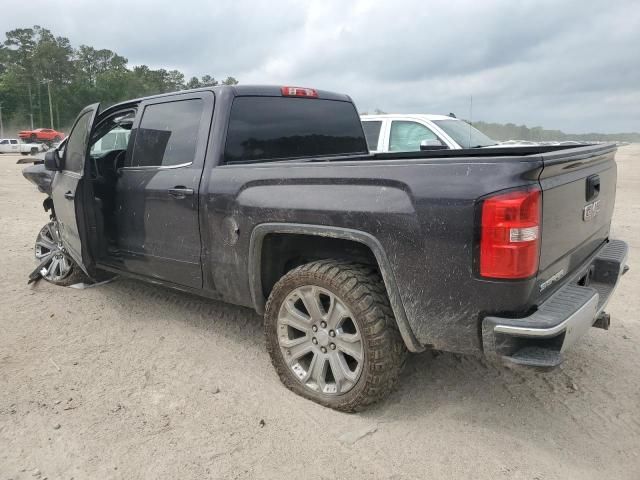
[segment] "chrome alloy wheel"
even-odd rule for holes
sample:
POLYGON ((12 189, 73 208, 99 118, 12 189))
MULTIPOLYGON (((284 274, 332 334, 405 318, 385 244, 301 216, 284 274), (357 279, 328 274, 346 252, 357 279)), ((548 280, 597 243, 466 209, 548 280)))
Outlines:
POLYGON ((39 233, 36 240, 34 252, 36 261, 40 263, 47 259, 47 260, 42 266, 40 273, 46 280, 54 282, 59 281, 67 277, 71 271, 73 265, 62 244, 59 233, 57 223, 53 221, 45 225, 39 233))
POLYGON ((278 314, 277 327, 278 342, 285 362, 300 382, 313 391, 329 395, 344 394, 353 388, 360 376, 364 360, 364 348, 361 334, 351 313, 342 300, 326 289, 316 286, 301 286, 292 291, 282 304, 278 314))

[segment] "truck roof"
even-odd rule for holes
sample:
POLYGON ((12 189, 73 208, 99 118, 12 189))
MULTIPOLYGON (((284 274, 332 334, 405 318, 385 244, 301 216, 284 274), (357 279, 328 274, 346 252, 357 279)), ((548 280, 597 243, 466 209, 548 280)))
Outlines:
POLYGON ((371 114, 361 115, 361 119, 372 120, 376 119, 380 120, 385 119, 396 118, 401 117, 405 119, 428 120, 428 121, 441 120, 461 120, 447 115, 429 114, 407 114, 400 113, 396 114, 378 114, 369 115, 371 114))
MULTIPOLYGON (((236 96, 282 96, 281 90, 285 85, 235 85, 233 86, 229 86, 213 87, 213 89, 232 88, 236 96)), ((317 92, 319 98, 324 99, 347 101, 352 102, 351 98, 347 95, 329 91, 316 89, 312 87, 306 87, 302 86, 301 88, 311 88, 317 92)), ((293 85, 291 86, 301 87, 297 85, 293 85)), ((285 86, 290 88, 290 85, 285 86)))
MULTIPOLYGON (((128 100, 111 106, 101 111, 100 114, 109 111, 113 111, 123 107, 149 99, 181 94, 204 91, 211 91, 215 93, 221 92, 225 90, 232 91, 234 96, 282 96, 282 89, 285 85, 220 85, 194 89, 182 90, 128 100)), ((303 87, 296 85, 295 86, 301 88, 311 88, 318 93, 318 98, 328 100, 335 100, 352 102, 351 97, 347 95, 329 91, 316 89, 312 87, 303 87)), ((293 85, 286 85, 288 87, 293 85)))

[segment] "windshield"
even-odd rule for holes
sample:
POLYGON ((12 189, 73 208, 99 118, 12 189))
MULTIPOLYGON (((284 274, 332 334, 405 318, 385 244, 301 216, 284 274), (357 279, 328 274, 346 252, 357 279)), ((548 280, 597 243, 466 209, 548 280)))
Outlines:
POLYGON ((434 123, 443 130, 462 148, 476 148, 490 146, 498 143, 471 125, 463 121, 454 119, 448 120, 434 120, 434 123))
POLYGON ((108 152, 115 150, 126 150, 128 143, 133 120, 135 116, 135 111, 128 111, 124 113, 120 113, 100 123, 93 134, 91 143, 90 154, 95 157, 104 155, 108 152))
POLYGON ((115 128, 107 133, 93 144, 90 151, 91 155, 101 155, 113 150, 126 150, 130 134, 130 131, 122 128, 115 128))

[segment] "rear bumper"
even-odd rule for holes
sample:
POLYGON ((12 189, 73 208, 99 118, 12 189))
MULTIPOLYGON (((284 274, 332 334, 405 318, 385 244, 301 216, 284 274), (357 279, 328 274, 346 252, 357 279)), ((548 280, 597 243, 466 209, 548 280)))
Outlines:
POLYGON ((552 368, 559 365, 563 359, 562 354, 587 332, 597 319, 605 319, 604 310, 621 276, 625 273, 628 247, 624 241, 612 240, 603 246, 590 261, 585 265, 549 298, 539 305, 536 311, 527 317, 514 319, 494 316, 487 316, 482 323, 482 341, 485 355, 491 359, 519 365, 541 368, 552 368))

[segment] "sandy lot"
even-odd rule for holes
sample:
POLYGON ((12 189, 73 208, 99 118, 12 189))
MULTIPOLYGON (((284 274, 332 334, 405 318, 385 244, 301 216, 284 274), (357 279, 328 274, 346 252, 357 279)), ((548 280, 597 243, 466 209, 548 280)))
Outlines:
POLYGON ((0 157, 0 479, 274 478, 313 478, 640 479, 640 289, 640 145, 619 150, 619 186, 613 234, 631 243, 630 270, 607 309, 613 314, 611 331, 592 329, 559 369, 547 374, 494 368, 475 358, 429 353, 411 356, 397 392, 386 401, 357 416, 337 413, 297 397, 282 386, 273 371, 263 343, 260 318, 251 311, 128 280, 81 291, 40 282, 33 288, 25 283, 34 264, 32 246, 39 228, 48 220, 40 204, 45 197, 23 178, 13 156, 0 157))

